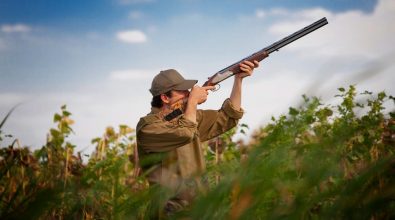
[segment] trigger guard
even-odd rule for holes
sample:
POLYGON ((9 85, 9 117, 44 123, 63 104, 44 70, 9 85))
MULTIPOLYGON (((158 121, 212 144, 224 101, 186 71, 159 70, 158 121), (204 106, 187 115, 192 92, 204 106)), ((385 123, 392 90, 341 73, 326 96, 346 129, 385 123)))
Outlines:
POLYGON ((221 88, 220 84, 216 84, 214 89, 211 91, 215 92, 217 91, 221 88))

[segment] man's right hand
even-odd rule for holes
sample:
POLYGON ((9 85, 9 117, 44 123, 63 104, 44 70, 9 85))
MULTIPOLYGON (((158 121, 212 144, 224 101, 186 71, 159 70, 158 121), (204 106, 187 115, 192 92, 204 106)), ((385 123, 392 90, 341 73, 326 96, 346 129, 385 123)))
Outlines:
POLYGON ((212 90, 215 89, 215 86, 206 86, 202 87, 195 85, 192 89, 189 95, 188 101, 196 101, 197 104, 201 104, 205 102, 207 99, 208 94, 208 90, 212 90))

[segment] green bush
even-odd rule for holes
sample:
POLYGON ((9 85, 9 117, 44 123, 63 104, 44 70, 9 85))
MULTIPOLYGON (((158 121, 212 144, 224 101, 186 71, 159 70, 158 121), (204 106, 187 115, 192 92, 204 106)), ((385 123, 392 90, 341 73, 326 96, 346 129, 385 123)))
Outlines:
POLYGON ((325 218, 338 219, 392 219, 395 213, 395 190, 394 186, 395 162, 394 152, 395 148, 395 122, 394 114, 384 115, 383 103, 387 101, 393 102, 394 98, 382 92, 375 96, 367 92, 360 94, 366 103, 362 104, 355 101, 356 91, 353 85, 347 90, 340 88, 338 97, 342 99, 338 106, 323 105, 318 98, 308 98, 304 96, 304 104, 297 108, 289 108, 289 115, 282 115, 255 133, 255 138, 250 145, 248 159, 235 169, 224 171, 223 181, 206 195, 202 195, 191 210, 184 214, 197 219, 319 219, 325 218))
MULTIPOLYGON (((288 114, 273 118, 270 123, 254 132, 248 144, 233 141, 235 133, 244 133, 248 126, 242 125, 207 143, 205 149, 207 165, 207 175, 211 188, 207 193, 200 195, 190 208, 173 216, 174 218, 189 217, 195 219, 393 219, 395 215, 395 155, 395 114, 384 107, 384 103, 393 105, 395 98, 382 92, 375 95, 369 92, 365 92, 358 95, 353 85, 347 89, 339 88, 340 94, 336 95, 341 103, 337 105, 324 105, 318 98, 302 96, 304 103, 298 107, 291 107, 288 114)), ((39 149, 33 152, 27 147, 22 147, 17 139, 9 146, 0 146, 0 219, 149 219, 157 216, 160 189, 149 186, 138 166, 134 130, 123 124, 117 129, 108 127, 102 136, 91 140, 96 148, 92 155, 88 155, 87 163, 83 162, 81 154, 74 152, 75 146, 68 141, 68 136, 73 134, 71 114, 63 105, 60 113, 53 116, 57 128, 50 129, 46 144, 39 149)), ((12 111, 11 110, 0 124, 0 145, 4 139, 13 137, 3 133, 2 127, 12 111)))

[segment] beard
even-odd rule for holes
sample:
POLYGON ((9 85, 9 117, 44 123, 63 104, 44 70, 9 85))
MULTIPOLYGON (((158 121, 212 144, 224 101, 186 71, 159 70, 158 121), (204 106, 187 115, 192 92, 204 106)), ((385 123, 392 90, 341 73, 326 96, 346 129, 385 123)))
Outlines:
POLYGON ((180 99, 174 103, 170 106, 170 110, 173 111, 177 109, 179 109, 183 112, 185 111, 188 99, 188 97, 183 97, 185 98, 180 99))
POLYGON ((174 111, 178 109, 183 113, 185 112, 186 106, 188 101, 188 97, 186 97, 181 99, 180 99, 175 102, 169 106, 165 107, 167 108, 162 108, 161 112, 160 113, 161 118, 163 118, 165 117, 174 111))

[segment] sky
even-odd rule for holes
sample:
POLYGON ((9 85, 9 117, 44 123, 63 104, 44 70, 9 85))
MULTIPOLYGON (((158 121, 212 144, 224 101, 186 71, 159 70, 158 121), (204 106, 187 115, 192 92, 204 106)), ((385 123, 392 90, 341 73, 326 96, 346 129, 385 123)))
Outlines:
MULTIPOLYGON (((65 104, 72 114, 74 134, 70 135, 70 141, 77 145, 77 150, 88 154, 95 148, 89 143, 93 138, 102 136, 106 127, 124 124, 134 128, 140 117, 149 112, 151 96, 148 90, 152 79, 160 70, 175 68, 186 78, 199 80, 200 85, 210 76, 219 70, 324 17, 328 19, 329 24, 273 54, 262 62, 259 68, 255 70, 253 76, 244 80, 242 104, 245 114, 241 122, 249 125, 251 132, 268 122, 272 116, 288 113, 288 107, 299 105, 303 94, 319 96, 325 103, 336 103, 333 97, 337 92, 337 88, 355 84, 359 91, 385 92, 394 95, 395 45, 393 41, 395 34, 395 0, 389 0, 280 0, 276 1, 256 0, 245 1, 239 0, 98 0, 94 1, 10 0, 0 0, 0 119, 4 117, 11 108, 20 103, 2 129, 6 133, 18 138, 22 145, 38 148, 44 145, 49 128, 54 127, 53 114, 60 111, 60 107, 65 104)), ((232 79, 221 83, 221 89, 210 94, 207 102, 198 107, 204 109, 218 109, 231 92, 232 79)))

